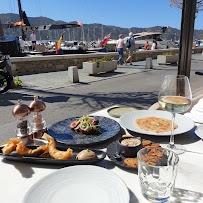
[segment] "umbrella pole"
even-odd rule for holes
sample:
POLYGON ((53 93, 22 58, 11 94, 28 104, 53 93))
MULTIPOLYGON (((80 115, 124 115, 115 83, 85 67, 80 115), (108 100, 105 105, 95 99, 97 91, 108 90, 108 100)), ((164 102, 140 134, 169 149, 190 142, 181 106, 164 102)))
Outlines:
POLYGON ((190 77, 191 60, 192 48, 193 41, 194 25, 196 8, 196 0, 183 0, 182 16, 181 25, 180 41, 179 56, 178 71, 178 75, 184 75, 188 76, 189 79, 190 77))

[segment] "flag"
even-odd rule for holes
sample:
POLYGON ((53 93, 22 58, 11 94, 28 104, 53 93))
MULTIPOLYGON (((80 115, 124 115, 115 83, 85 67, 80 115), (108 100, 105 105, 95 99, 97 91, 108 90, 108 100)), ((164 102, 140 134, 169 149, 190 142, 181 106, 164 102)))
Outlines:
POLYGON ((83 26, 82 21, 81 23, 78 19, 77 22, 77 23, 79 26, 83 26))
POLYGON ((15 23, 14 26, 21 26, 19 25, 24 26, 23 20, 20 21, 15 23))
POLYGON ((63 37, 63 33, 62 35, 58 41, 58 42, 55 43, 56 50, 56 54, 58 54, 58 51, 61 44, 63 37))
POLYGON ((57 42, 55 42, 56 52, 57 55, 58 53, 58 47, 57 42))
POLYGON ((104 40, 100 42, 99 46, 101 47, 103 44, 107 44, 108 41, 110 37, 111 33, 109 34, 106 36, 105 36, 104 40))

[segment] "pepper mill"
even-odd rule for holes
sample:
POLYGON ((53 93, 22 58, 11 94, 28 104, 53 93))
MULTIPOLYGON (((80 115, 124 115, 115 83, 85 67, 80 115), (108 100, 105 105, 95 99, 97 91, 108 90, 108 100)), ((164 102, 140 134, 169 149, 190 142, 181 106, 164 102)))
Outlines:
POLYGON ((18 137, 22 140, 23 144, 27 144, 30 141, 31 131, 29 122, 28 117, 31 112, 29 107, 27 105, 23 104, 22 105, 22 100, 18 100, 18 104, 17 105, 13 107, 12 111, 13 117, 14 115, 17 119, 17 123, 16 136, 18 137))
POLYGON ((46 107, 45 103, 43 101, 39 100, 37 96, 34 96, 34 101, 32 101, 29 105, 30 110, 34 113, 33 118, 31 124, 32 128, 33 138, 41 138, 43 134, 43 133, 47 131, 47 128, 45 120, 43 118, 41 113, 40 112, 44 111, 46 107))

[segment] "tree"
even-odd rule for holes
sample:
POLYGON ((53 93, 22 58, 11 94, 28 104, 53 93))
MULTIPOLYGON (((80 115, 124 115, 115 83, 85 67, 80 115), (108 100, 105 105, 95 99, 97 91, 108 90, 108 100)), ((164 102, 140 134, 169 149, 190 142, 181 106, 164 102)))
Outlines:
MULTIPOLYGON (((173 7, 177 8, 178 9, 182 9, 183 0, 169 0, 170 2, 170 6, 173 7)), ((196 13, 198 13, 202 11, 203 11, 203 0, 198 0, 197 2, 196 9, 196 13)))

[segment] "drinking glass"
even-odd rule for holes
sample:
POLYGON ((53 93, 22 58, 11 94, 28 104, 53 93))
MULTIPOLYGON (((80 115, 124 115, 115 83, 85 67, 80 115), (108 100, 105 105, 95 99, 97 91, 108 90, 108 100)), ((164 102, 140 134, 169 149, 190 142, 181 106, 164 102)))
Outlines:
POLYGON ((158 147, 148 147, 141 149, 138 153, 137 158, 138 156, 138 174, 140 182, 140 185, 142 193, 145 198, 154 202, 167 202, 169 199, 173 190, 175 183, 176 176, 179 159, 177 154, 170 150, 164 148, 158 147))
POLYGON ((159 104, 162 109, 172 113, 171 133, 170 137, 170 141, 167 147, 172 150, 178 154, 184 153, 185 152, 185 148, 181 145, 175 145, 174 142, 174 125, 175 117, 176 113, 182 113, 189 109, 191 105, 192 95, 189 80, 187 76, 181 75, 166 75, 163 82, 160 92, 159 91, 158 102, 159 104))

